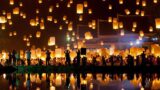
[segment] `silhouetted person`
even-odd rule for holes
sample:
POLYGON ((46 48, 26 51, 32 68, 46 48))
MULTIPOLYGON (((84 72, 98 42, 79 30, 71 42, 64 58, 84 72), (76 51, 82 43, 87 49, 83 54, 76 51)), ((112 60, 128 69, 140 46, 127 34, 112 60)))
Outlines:
POLYGON ((92 63, 94 67, 97 63, 96 58, 97 57, 93 57, 92 63))
POLYGON ((82 59, 82 65, 85 66, 86 66, 87 60, 86 56, 85 58, 84 56, 82 59))
POLYGON ((27 58, 27 62, 29 66, 30 64, 31 54, 30 50, 27 50, 26 54, 27 58))
POLYGON ((137 54, 136 59, 136 66, 139 66, 140 64, 139 54, 138 56, 137 54))
POLYGON ((129 55, 128 55, 127 59, 128 65, 129 67, 133 67, 134 65, 134 60, 133 56, 129 55))
POLYGON ((45 89, 49 90, 50 86, 50 80, 49 76, 51 75, 47 74, 46 75, 46 86, 47 88, 45 89))
POLYGON ((112 54, 110 58, 111 59, 109 59, 111 63, 111 67, 112 66, 114 65, 114 61, 113 60, 114 56, 112 54))
POLYGON ((66 82, 65 86, 68 87, 70 83, 70 72, 68 75, 67 73, 66 82))
POLYGON ((10 51, 9 53, 8 57, 9 55, 8 64, 11 65, 12 59, 12 55, 10 51))
POLYGON ((144 51, 143 52, 141 55, 142 59, 142 66, 145 66, 146 64, 146 55, 144 51))
POLYGON ((76 68, 77 64, 77 58, 76 56, 73 60, 73 66, 75 66, 76 68))
POLYGON ((41 66, 43 63, 42 59, 39 59, 39 65, 41 66))
POLYGON ((16 56, 16 51, 14 50, 13 49, 12 54, 13 65, 15 65, 16 61, 16 57, 15 54, 16 56))
POLYGON ((49 65, 49 62, 51 58, 50 54, 51 54, 49 50, 47 50, 46 53, 46 66, 49 65))
POLYGON ((80 73, 77 73, 77 87, 80 88, 80 73))
POLYGON ((80 50, 78 50, 77 53, 77 65, 80 66, 80 61, 81 57, 80 50))
POLYGON ((158 55, 157 59, 157 63, 159 67, 160 65, 160 57, 158 55))
POLYGON ((71 60, 70 57, 70 52, 71 51, 67 50, 65 52, 66 61, 66 65, 70 65, 71 60))
POLYGON ((27 80, 26 84, 27 90, 30 90, 31 84, 30 78, 30 74, 28 74, 27 80))

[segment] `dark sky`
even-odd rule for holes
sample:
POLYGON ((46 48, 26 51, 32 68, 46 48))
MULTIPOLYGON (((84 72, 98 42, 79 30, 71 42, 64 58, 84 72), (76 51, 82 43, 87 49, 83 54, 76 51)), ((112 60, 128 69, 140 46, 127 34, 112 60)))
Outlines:
MULTIPOLYGON (((26 19, 21 19, 23 18, 18 15, 12 15, 12 20, 13 24, 14 25, 10 26, 6 23, 6 30, 0 30, 0 49, 9 49, 7 50, 16 49, 22 49, 31 48, 26 46, 26 42, 23 41, 23 36, 26 35, 32 34, 34 38, 30 39, 31 45, 36 45, 34 46, 42 48, 47 46, 48 39, 51 35, 56 37, 56 44, 59 46, 65 46, 66 42, 66 38, 67 26, 63 20, 62 19, 63 15, 67 15, 67 20, 69 21, 73 21, 73 31, 76 31, 77 27, 78 24, 88 25, 88 22, 92 21, 94 18, 95 20, 100 19, 107 20, 108 16, 116 17, 118 13, 120 15, 124 15, 127 17, 121 17, 118 19, 124 23, 124 30, 127 30, 127 32, 131 32, 132 24, 133 20, 134 21, 138 22, 138 26, 137 29, 140 30, 144 30, 146 33, 148 29, 151 24, 154 28, 155 27, 154 23, 154 19, 155 17, 159 17, 160 13, 158 10, 159 6, 160 6, 160 2, 156 3, 158 4, 153 4, 152 0, 146 0, 147 2, 147 6, 142 8, 141 4, 141 2, 139 6, 136 5, 136 0, 124 0, 124 4, 123 5, 119 5, 118 0, 105 0, 105 3, 101 0, 73 0, 73 4, 72 4, 70 9, 66 7, 69 0, 43 0, 43 4, 38 4, 38 0, 14 0, 15 4, 11 6, 10 4, 9 6, 9 0, 0 0, 0 15, 2 15, 2 11, 4 10, 7 12, 12 12, 13 8, 18 7, 19 7, 19 2, 23 2, 23 7, 20 7, 20 11, 26 13, 27 17, 26 19), (88 8, 84 8, 83 20, 82 22, 78 21, 78 16, 80 16, 76 14, 76 4, 79 3, 83 3, 83 1, 88 1, 88 8), (29 23, 30 19, 34 19, 37 15, 40 18, 44 18, 45 22, 45 30, 40 30, 39 26, 37 27, 31 27, 29 23), (126 9, 127 8, 131 11, 131 15, 135 15, 135 10, 137 9, 144 10, 146 15, 146 16, 143 17, 139 16, 134 17, 128 16, 125 15, 124 9, 126 9), (49 15, 53 16, 53 18, 58 20, 58 23, 56 24, 47 21, 46 18, 49 15), (42 35, 38 40, 35 36, 36 31, 41 31, 42 35), (17 36, 11 37, 9 37, 9 32, 14 32, 12 31, 17 31, 17 36), (48 9, 52 4, 54 8, 52 13, 48 13, 48 9), (112 4, 113 9, 112 10, 108 10, 108 4, 112 4), (88 9, 92 9, 93 13, 90 15, 87 13, 88 9), (59 31, 59 25, 63 25, 63 30, 59 31), (37 8, 40 10, 40 13, 38 14, 35 12, 37 8), (59 8, 56 8, 56 3, 59 3, 59 8)), ((100 34, 104 35, 111 34, 116 34, 116 31, 113 31, 112 26, 112 24, 105 22, 101 23, 100 24, 100 34)), ((92 35, 96 37, 96 30, 92 30, 87 27, 80 27, 80 32, 81 37, 83 37, 85 32, 87 31, 91 31, 94 35, 92 35)), ((49 47, 52 48, 54 47, 49 47)))

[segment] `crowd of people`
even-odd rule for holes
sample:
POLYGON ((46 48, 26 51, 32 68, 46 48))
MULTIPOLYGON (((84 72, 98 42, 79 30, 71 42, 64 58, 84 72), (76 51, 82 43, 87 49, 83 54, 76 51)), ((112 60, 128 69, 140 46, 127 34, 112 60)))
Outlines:
POLYGON ((97 56, 92 56, 91 60, 87 60, 89 59, 84 55, 81 54, 81 50, 77 50, 77 55, 72 61, 70 55, 70 51, 68 50, 65 51, 65 58, 51 58, 51 52, 48 50, 46 50, 46 59, 44 62, 42 59, 38 58, 36 60, 32 60, 31 58, 31 54, 30 50, 27 50, 26 53, 26 60, 20 59, 20 57, 19 53, 16 52, 16 50, 11 51, 13 52, 9 52, 8 57, 10 57, 6 60, 5 65, 29 65, 47 65, 45 66, 52 65, 65 65, 86 66, 92 65, 95 66, 127 66, 125 65, 132 66, 144 66, 149 65, 151 66, 156 65, 160 65, 160 56, 156 57, 153 55, 148 55, 147 57, 144 51, 141 55, 136 56, 136 58, 131 55, 129 55, 125 58, 119 55, 110 55, 110 57, 108 58, 104 57, 106 56, 95 55, 97 56))

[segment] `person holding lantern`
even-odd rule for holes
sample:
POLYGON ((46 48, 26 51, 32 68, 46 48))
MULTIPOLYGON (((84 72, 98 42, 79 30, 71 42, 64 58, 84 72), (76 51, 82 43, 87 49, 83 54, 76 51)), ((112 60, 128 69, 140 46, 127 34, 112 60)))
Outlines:
POLYGON ((66 65, 70 65, 70 60, 71 62, 70 56, 70 52, 71 51, 67 50, 65 52, 66 61, 66 65))

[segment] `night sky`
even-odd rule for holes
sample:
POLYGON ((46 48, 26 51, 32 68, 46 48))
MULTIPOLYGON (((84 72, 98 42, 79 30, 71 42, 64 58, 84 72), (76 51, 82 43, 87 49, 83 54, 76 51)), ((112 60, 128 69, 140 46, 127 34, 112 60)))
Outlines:
MULTIPOLYGON (((12 19, 13 25, 9 25, 7 21, 6 25, 6 29, 4 30, 0 30, 0 50, 5 49, 5 50, 20 49, 25 49, 29 48, 33 45, 34 45, 38 48, 49 47, 47 48, 54 48, 54 46, 50 47, 47 45, 49 37, 51 36, 55 36, 56 38, 56 44, 60 47, 65 47, 67 42, 66 41, 66 33, 68 32, 67 28, 68 26, 62 19, 64 15, 66 15, 68 21, 72 21, 73 23, 73 31, 68 33, 76 32, 77 26, 78 25, 86 25, 86 27, 79 27, 80 37, 84 37, 84 32, 89 31, 94 35, 92 36, 96 37, 96 30, 92 30, 92 29, 88 27, 88 22, 99 19, 107 20, 109 16, 113 17, 117 17, 117 15, 123 15, 119 17, 119 21, 122 21, 124 25, 124 30, 128 33, 134 33, 130 30, 132 29, 132 24, 133 22, 137 22, 136 34, 139 30, 143 30, 144 32, 149 33, 148 30, 149 26, 153 26, 154 30, 155 29, 155 25, 154 20, 156 17, 160 17, 160 13, 157 8, 160 8, 160 2, 159 0, 157 4, 154 4, 152 0, 145 0, 143 1, 147 1, 147 6, 143 7, 141 4, 143 0, 140 0, 140 5, 136 5, 136 0, 123 0, 124 4, 123 5, 119 5, 119 0, 73 0, 73 3, 70 8, 67 8, 67 3, 71 0, 43 0, 43 3, 41 4, 38 3, 38 0, 14 0, 14 5, 10 5, 8 0, 0 0, 0 15, 3 16, 3 11, 12 13, 12 19), (83 21, 79 21, 78 19, 79 15, 76 12, 76 6, 78 3, 82 3, 85 1, 89 2, 88 3, 88 7, 84 8, 83 17, 83 21), (40 18, 44 18, 45 26, 45 30, 40 30, 39 25, 33 28, 30 24, 30 19, 34 19, 37 17, 36 16, 40 18), (26 19, 24 19, 19 15, 13 15, 12 11, 15 7, 19 7, 20 8, 20 12, 22 12, 26 14, 26 19), (25 40, 23 42, 23 37, 24 35, 28 36, 32 33, 33 38, 30 39, 31 46, 27 48, 25 40), (143 10, 145 11, 145 16, 141 17, 140 15, 134 16, 135 14, 136 9, 143 10), (47 21, 47 16, 53 16, 53 19, 57 19, 59 23, 55 24, 52 20, 51 22, 47 21), (16 36, 9 37, 9 32, 13 32, 14 31, 18 32, 16 36), (41 35, 40 39, 35 37, 37 31, 41 31, 41 35), (131 14, 130 15, 126 15, 124 11, 126 8, 130 10, 131 14), (53 12, 51 13, 48 12, 48 8, 52 5, 53 7, 53 12), (92 9, 93 14, 88 14, 88 9, 92 9), (111 10, 108 9, 109 4, 111 4, 113 9, 111 10), (59 25, 63 25, 63 29, 59 31, 59 25), (36 14, 36 9, 39 9, 39 14, 36 14), (19 5, 21 1, 23 5, 21 8, 19 5), (57 3, 59 4, 59 8, 55 8, 57 3)), ((104 22, 100 23, 100 34, 103 35, 117 34, 118 31, 113 30, 112 28, 112 24, 107 22, 104 22)))

